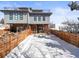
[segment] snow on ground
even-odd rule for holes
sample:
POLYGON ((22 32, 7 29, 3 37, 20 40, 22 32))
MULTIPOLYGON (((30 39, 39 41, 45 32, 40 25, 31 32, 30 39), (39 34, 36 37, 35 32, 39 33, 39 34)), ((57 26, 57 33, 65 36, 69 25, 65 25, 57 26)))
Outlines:
POLYGON ((0 30, 4 30, 5 28, 5 27, 0 25, 0 30))
POLYGON ((69 44, 55 36, 56 35, 50 35, 40 34, 42 35, 36 34, 34 34, 29 36, 24 40, 16 47, 8 54, 6 54, 8 55, 4 57, 7 58, 72 58, 79 57, 78 54, 79 56, 79 48, 76 47, 70 44, 69 44))

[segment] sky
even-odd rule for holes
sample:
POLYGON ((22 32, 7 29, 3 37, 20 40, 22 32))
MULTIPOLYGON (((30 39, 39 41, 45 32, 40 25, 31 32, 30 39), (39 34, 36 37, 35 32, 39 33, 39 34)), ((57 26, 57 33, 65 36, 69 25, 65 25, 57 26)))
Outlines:
MULTIPOLYGON (((58 26, 60 26, 63 21, 68 20, 73 20, 71 21, 76 20, 77 22, 77 17, 79 17, 79 11, 73 10, 75 11, 71 11, 69 7, 68 8, 68 3, 69 5, 70 1, 0 1, 0 9, 3 9, 5 7, 30 7, 36 9, 50 10, 52 13, 52 15, 50 17, 50 23, 52 23, 56 24, 56 28, 58 28, 58 26)), ((0 12, 0 19, 4 17, 3 15, 4 14, 0 12)))

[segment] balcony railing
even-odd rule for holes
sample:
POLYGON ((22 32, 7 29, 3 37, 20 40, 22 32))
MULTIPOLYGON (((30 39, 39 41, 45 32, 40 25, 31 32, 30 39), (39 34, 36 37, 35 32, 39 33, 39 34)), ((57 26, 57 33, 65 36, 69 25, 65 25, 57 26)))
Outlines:
POLYGON ((4 10, 16 10, 18 8, 16 7, 4 7, 4 10))
POLYGON ((49 10, 43 10, 43 12, 52 12, 49 10))
MULTIPOLYGON (((28 8, 26 9, 30 12, 41 12, 46 12, 44 13, 48 12, 52 12, 49 10, 44 9, 40 9, 38 10, 37 8, 36 10, 38 11, 36 11, 32 11, 33 9, 28 8), (43 11, 40 11, 39 10, 41 10, 43 11)), ((25 9, 19 9, 19 7, 5 7, 2 9, 7 10, 27 10, 25 9)), ((26 8, 26 7, 25 6, 25 8, 26 8)))

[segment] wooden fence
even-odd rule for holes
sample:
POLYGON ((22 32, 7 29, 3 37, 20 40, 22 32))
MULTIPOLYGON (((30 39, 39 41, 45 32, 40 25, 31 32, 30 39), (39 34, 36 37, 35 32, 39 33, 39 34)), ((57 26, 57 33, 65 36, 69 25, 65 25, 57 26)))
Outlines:
POLYGON ((28 30, 25 30, 21 32, 13 33, 8 31, 4 32, 1 36, 0 34, 0 58, 3 58, 4 57, 14 48, 22 41, 29 35, 32 33, 31 29, 26 29, 28 30))
POLYGON ((51 33, 57 36, 63 40, 76 46, 79 47, 79 35, 67 32, 65 32, 54 30, 50 30, 51 33))

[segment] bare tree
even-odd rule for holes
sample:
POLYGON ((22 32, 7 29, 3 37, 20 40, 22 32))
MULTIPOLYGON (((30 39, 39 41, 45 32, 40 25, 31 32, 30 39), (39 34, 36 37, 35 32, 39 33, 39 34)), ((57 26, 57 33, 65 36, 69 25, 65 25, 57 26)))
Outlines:
POLYGON ((78 33, 79 31, 79 23, 78 22, 74 22, 73 20, 73 22, 69 21, 66 21, 62 22, 63 26, 59 28, 61 29, 59 30, 70 32, 74 33, 78 33))
MULTIPOLYGON (((79 10, 79 3, 75 1, 74 3, 73 1, 69 3, 68 6, 70 7, 71 11, 75 10, 79 10)), ((79 30, 79 23, 77 22, 76 24, 75 22, 71 24, 70 22, 68 26, 70 26, 72 28, 72 32, 77 32, 78 34, 79 30)), ((79 17, 76 18, 79 20, 79 17)))
MULTIPOLYGON (((75 2, 77 1, 73 2, 73 1, 69 3, 68 6, 70 7, 71 11, 75 10, 79 10, 79 3, 75 2)), ((79 17, 77 17, 78 19, 79 21, 79 17)))

